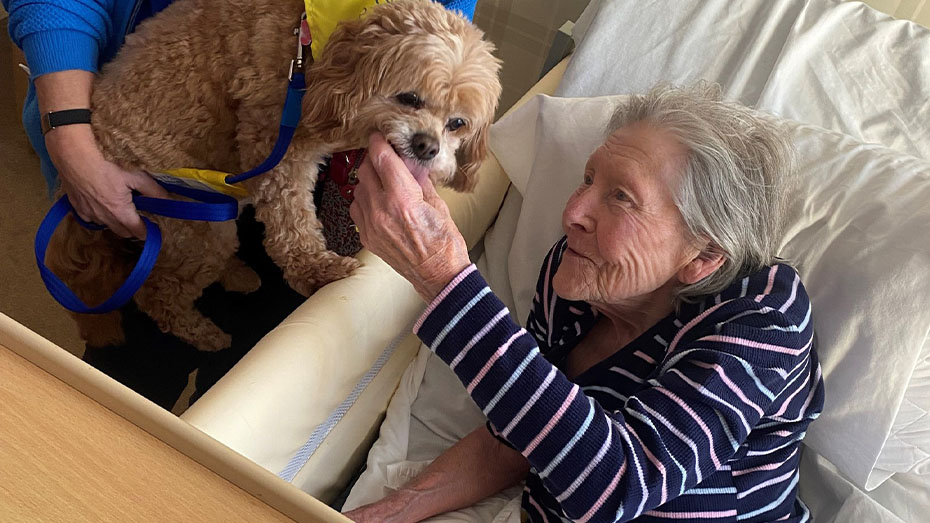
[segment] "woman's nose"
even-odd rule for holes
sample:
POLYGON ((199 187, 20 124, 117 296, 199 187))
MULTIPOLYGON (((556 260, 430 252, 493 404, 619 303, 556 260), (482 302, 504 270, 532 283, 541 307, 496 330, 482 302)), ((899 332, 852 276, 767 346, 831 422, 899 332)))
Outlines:
POLYGON ((594 191, 587 190, 579 194, 573 195, 567 203, 563 213, 563 224, 567 230, 573 229, 579 232, 593 232, 595 222, 592 215, 592 199, 590 193, 594 191))

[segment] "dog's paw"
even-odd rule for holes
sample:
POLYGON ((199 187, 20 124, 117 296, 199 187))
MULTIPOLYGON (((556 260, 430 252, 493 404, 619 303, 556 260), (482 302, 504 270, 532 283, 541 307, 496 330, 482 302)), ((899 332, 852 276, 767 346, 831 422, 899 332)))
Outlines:
POLYGON ((241 262, 234 266, 230 266, 221 276, 219 280, 224 289, 230 292, 238 292, 247 294, 258 290, 261 286, 261 277, 252 269, 241 262))
POLYGON ((295 290, 305 296, 309 296, 321 287, 329 283, 346 277, 353 271, 362 265, 355 257, 342 256, 330 251, 325 251, 319 253, 299 271, 286 271, 285 278, 290 286, 295 290))
POLYGON ((115 311, 110 313, 98 315, 86 314, 71 314, 76 321, 80 337, 91 347, 122 346, 125 342, 125 336, 121 322, 121 315, 119 311, 115 311))
POLYGON ((232 343, 232 336, 218 329, 218 332, 211 337, 198 340, 194 345, 199 350, 207 352, 214 352, 226 349, 230 347, 232 343))
POLYGON ((361 266, 361 262, 357 259, 351 256, 343 256, 327 251, 331 255, 328 259, 329 263, 324 268, 324 274, 323 279, 326 280, 326 283, 344 278, 350 275, 353 271, 361 266))
POLYGON ((174 333, 180 338, 201 351, 210 352, 214 352, 229 348, 232 343, 232 339, 231 335, 225 332, 210 320, 207 320, 197 325, 195 332, 179 333, 174 333))

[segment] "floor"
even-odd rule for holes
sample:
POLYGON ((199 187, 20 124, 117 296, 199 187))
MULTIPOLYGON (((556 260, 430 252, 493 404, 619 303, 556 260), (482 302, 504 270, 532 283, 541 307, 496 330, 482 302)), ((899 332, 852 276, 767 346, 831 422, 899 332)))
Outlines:
MULTIPOLYGON (((20 123, 18 103, 14 95, 15 83, 23 81, 22 72, 15 66, 19 59, 11 53, 6 35, 6 14, 0 9, 0 77, 0 312, 6 314, 78 356, 83 354, 84 348, 69 317, 49 295, 40 279, 33 253, 34 234, 49 205, 43 180, 39 172, 37 158, 30 148, 20 123)), ((556 31, 567 19, 575 20, 586 4, 587 0, 558 0, 542 3, 537 0, 479 0, 474 21, 497 46, 499 58, 503 59, 501 112, 510 106, 539 78, 549 45, 556 31)), ((172 411, 181 412, 187 405, 183 397, 172 411)))
MULTIPOLYGON (((0 86, 0 128, 0 312, 4 313, 80 357, 83 347, 73 323, 64 311, 51 297, 45 289, 36 266, 33 250, 34 234, 49 205, 45 182, 38 170, 38 160, 32 150, 22 129, 15 101, 9 96, 11 85, 0 86)), ((9 80, 8 74, 1 74, 3 83, 9 80)), ((4 68, 3 73, 11 70, 4 68)))

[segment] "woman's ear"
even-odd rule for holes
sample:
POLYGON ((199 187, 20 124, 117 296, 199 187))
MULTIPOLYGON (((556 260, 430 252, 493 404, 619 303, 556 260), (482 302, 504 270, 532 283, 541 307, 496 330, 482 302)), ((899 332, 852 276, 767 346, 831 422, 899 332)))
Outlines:
POLYGON ((726 260, 725 256, 719 248, 712 244, 708 244, 687 264, 678 271, 678 278, 681 283, 685 285, 690 285, 698 282, 709 276, 721 267, 726 260))

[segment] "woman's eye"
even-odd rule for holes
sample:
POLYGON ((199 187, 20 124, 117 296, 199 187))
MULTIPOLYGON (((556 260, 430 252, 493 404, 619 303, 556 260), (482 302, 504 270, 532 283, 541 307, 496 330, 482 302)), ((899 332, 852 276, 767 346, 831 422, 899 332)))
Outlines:
POLYGON ((396 95, 396 99, 400 104, 411 107, 417 109, 421 108, 424 104, 423 100, 415 93, 411 92, 404 92, 396 95))
POLYGON ((629 201, 629 198, 627 194, 623 191, 617 191, 615 195, 615 199, 619 201, 629 201))
POLYGON ((449 120, 446 126, 448 130, 453 132, 465 126, 466 124, 465 120, 461 118, 453 118, 449 120))
POLYGON ((591 175, 585 174, 583 178, 583 184, 586 185, 592 185, 593 183, 593 178, 591 175))

